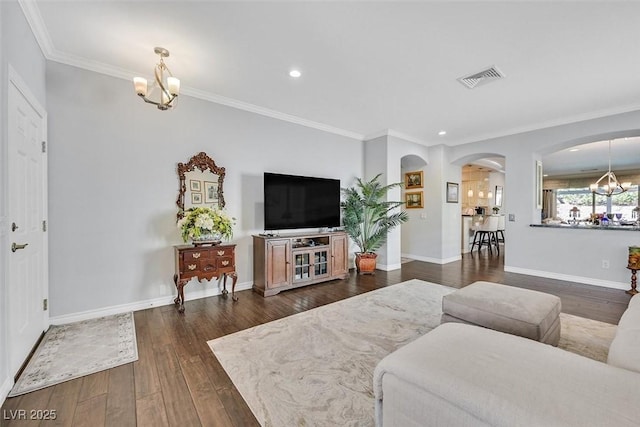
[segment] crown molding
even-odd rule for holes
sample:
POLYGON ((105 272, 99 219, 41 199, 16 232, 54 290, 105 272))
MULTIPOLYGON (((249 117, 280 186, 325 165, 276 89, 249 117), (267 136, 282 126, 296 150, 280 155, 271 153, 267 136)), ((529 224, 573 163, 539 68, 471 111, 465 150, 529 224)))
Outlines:
POLYGON ((431 145, 426 141, 422 139, 397 131, 396 131, 392 129, 388 129, 387 135, 390 136, 398 138, 411 142, 427 146, 431 145))
POLYGON ((23 13, 45 58, 50 59, 51 55, 54 50, 53 43, 47 30, 38 7, 34 0, 18 0, 18 3, 23 11, 23 13))
POLYGON ((189 96, 246 111, 311 128, 317 129, 322 131, 339 135, 360 141, 364 140, 364 135, 325 124, 289 114, 270 109, 212 93, 192 88, 186 87, 181 92, 189 96))
POLYGON ((377 132, 364 136, 363 139, 365 141, 372 140, 381 137, 385 136, 389 137, 389 136, 398 138, 406 141, 415 143, 427 146, 431 145, 424 140, 414 137, 410 135, 399 132, 392 129, 384 129, 377 132))

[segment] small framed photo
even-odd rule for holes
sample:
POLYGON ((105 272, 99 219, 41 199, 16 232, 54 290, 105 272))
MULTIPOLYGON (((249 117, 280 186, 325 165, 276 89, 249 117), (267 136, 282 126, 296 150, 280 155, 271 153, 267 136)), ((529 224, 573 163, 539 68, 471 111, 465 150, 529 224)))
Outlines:
POLYGON ((423 171, 415 171, 413 172, 409 172, 405 173, 405 189, 423 188, 423 171))
POLYGON ((208 181, 204 181, 204 194, 205 198, 204 203, 218 203, 218 183, 208 181))
POLYGON ((193 193, 192 191, 191 196, 191 203, 194 204, 202 204, 202 194, 200 193, 193 193))
POLYGON ((446 187, 446 195, 447 193, 446 199, 447 197, 446 202, 449 203, 458 203, 459 201, 459 183, 447 182, 446 187))
POLYGON ((417 192, 405 192, 405 205, 407 209, 418 208, 423 208, 423 191, 417 192))
POLYGON ((200 192, 201 190, 201 181, 199 180, 190 180, 190 189, 191 191, 200 192))

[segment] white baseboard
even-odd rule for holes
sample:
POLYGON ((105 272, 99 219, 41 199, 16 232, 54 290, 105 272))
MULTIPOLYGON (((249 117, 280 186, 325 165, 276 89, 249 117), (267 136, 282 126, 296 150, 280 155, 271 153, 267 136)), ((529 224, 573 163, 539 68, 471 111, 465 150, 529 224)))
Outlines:
POLYGON ((0 387, 0 406, 4 403, 6 399, 14 384, 13 378, 11 376, 7 377, 0 387))
POLYGON ((389 264, 391 265, 383 264, 379 264, 379 262, 376 266, 376 269, 386 271, 390 271, 400 269, 402 264, 389 264))
POLYGON ((446 264, 452 262, 458 261, 462 259, 461 254, 453 257, 443 259, 427 257, 411 254, 404 254, 404 253, 400 255, 406 258, 410 258, 416 260, 426 262, 438 264, 446 264))
POLYGON ((631 287, 628 283, 624 283, 584 277, 537 270, 526 269, 517 267, 508 266, 504 265, 504 271, 534 276, 554 279, 579 283, 609 288, 625 290, 631 287))
MULTIPOLYGON (((63 315, 49 318, 50 324, 55 325, 66 324, 96 318, 106 316, 134 311, 144 310, 149 308, 174 304, 175 295, 168 295, 162 297, 125 304, 63 315)), ((199 290, 188 293, 184 298, 188 301, 212 296, 221 295, 221 290, 216 286, 212 288, 199 290)), ((236 291, 248 290, 252 288, 253 282, 246 282, 236 285, 236 291)))

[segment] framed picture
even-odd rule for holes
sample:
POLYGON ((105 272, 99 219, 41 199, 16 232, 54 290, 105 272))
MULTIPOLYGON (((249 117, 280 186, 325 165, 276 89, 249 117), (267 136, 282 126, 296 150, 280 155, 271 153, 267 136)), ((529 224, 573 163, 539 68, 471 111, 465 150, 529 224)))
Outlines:
POLYGON ((543 201, 542 203, 543 195, 543 167, 541 161, 535 161, 535 172, 536 176, 535 187, 535 193, 536 209, 542 209, 543 201))
POLYGON ((200 192, 201 190, 201 181, 197 180, 190 180, 190 189, 191 191, 200 192))
POLYGON ((501 207, 502 206, 503 188, 502 186, 496 186, 495 189, 495 206, 501 207))
POLYGON ((214 182, 204 181, 204 189, 205 203, 217 203, 218 199, 218 184, 214 182))
POLYGON ((423 191, 417 192, 405 192, 405 205, 407 209, 416 208, 423 208, 423 191))
POLYGON ((408 189, 419 188, 423 188, 423 171, 416 171, 410 172, 405 173, 405 188, 408 189))
POLYGON ((192 191, 191 196, 191 203, 194 204, 202 204, 202 194, 200 193, 193 193, 192 191))
POLYGON ((459 183, 447 182, 446 187, 447 200, 446 198, 447 203, 458 203, 459 201, 459 183))

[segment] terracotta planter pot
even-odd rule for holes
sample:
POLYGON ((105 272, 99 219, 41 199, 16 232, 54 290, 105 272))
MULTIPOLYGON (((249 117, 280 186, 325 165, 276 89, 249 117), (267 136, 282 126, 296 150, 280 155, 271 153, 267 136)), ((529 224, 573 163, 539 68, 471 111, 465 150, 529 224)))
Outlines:
POLYGON ((377 254, 373 253, 356 253, 356 266, 358 274, 375 274, 377 254))

